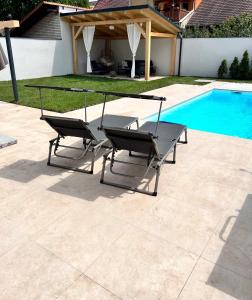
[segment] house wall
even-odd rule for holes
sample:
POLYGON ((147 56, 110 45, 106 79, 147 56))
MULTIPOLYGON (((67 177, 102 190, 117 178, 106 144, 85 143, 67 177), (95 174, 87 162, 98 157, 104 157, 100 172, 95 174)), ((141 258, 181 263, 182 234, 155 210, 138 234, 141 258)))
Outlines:
POLYGON ((197 9, 201 3, 203 1, 201 0, 195 0, 194 5, 195 5, 194 9, 197 9))
MULTIPOLYGON (((70 27, 67 23, 61 21, 62 40, 42 40, 38 39, 16 38, 11 38, 14 59, 17 79, 27 79, 60 75, 73 74, 72 57, 72 47, 70 27)), ((4 70, 0 71, 0 81, 9 80, 11 79, 9 68, 8 65, 4 70)), ((7 55, 7 52, 5 38, 0 38, 0 41, 7 55)))
POLYGON ((201 38, 197 39, 183 39, 183 50, 181 66, 181 76, 217 77, 217 72, 222 60, 227 59, 229 65, 231 64, 235 56, 239 57, 241 59, 244 51, 248 50, 252 59, 252 38, 201 38))

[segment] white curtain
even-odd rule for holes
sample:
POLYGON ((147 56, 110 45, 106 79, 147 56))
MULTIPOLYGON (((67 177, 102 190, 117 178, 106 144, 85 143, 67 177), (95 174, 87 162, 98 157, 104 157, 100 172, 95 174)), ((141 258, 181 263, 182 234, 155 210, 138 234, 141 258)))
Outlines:
POLYGON ((4 69, 8 63, 8 61, 3 49, 0 43, 0 71, 4 69))
POLYGON ((85 27, 83 31, 83 39, 85 47, 87 54, 87 72, 90 73, 92 72, 91 62, 90 55, 91 50, 93 42, 95 30, 95 26, 87 26, 89 27, 85 27))
POLYGON ((131 74, 131 78, 134 78, 135 76, 135 58, 136 54, 139 44, 141 35, 141 31, 137 24, 127 24, 127 30, 129 43, 132 54, 132 65, 131 74))

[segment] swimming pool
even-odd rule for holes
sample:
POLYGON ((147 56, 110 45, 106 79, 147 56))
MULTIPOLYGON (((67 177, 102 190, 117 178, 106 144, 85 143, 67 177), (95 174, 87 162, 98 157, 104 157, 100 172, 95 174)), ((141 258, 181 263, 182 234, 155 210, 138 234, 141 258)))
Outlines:
MULTIPOLYGON (((166 121, 184 124, 192 129, 238 137, 252 140, 252 92, 239 92, 227 90, 213 90, 183 103, 163 111, 161 115, 161 121, 166 121)), ((149 119, 156 121, 158 116, 156 114, 149 119)))

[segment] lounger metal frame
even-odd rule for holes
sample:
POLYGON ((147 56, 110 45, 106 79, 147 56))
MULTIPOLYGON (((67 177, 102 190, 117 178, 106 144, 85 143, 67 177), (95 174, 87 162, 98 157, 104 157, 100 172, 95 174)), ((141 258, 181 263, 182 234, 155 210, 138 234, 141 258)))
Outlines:
POLYGON ((60 140, 61 138, 58 134, 58 137, 49 141, 49 153, 48 158, 47 165, 73 171, 89 174, 93 174, 94 170, 94 165, 97 155, 101 148, 105 148, 107 149, 110 148, 105 146, 105 143, 107 143, 107 140, 102 141, 97 144, 93 144, 93 140, 89 140, 83 139, 83 148, 68 146, 60 144, 60 140), (61 158, 75 161, 79 161, 83 159, 89 151, 90 154, 91 152, 91 165, 90 170, 87 170, 76 167, 76 168, 68 166, 66 166, 54 163, 51 162, 52 154, 53 151, 54 156, 61 158), (80 153, 82 154, 77 157, 72 157, 64 155, 58 154, 57 152, 59 148, 71 149, 74 150, 82 152, 80 153))
MULTIPOLYGON (((60 144, 60 140, 65 136, 58 135, 57 137, 49 141, 49 153, 47 162, 48 166, 52 166, 75 171, 89 174, 93 174, 94 169, 94 165, 97 155, 101 148, 111 149, 111 146, 107 146, 106 144, 109 140, 97 141, 93 136, 93 139, 89 139, 83 138, 83 144, 84 148, 73 147, 60 144), (91 154, 91 166, 90 170, 85 170, 78 168, 74 168, 54 163, 51 163, 52 153, 57 157, 77 161, 82 159, 89 151, 91 154), (72 150, 81 151, 81 154, 77 157, 72 157, 59 154, 58 153, 59 148, 72 149, 72 150)), ((84 98, 85 122, 87 122, 87 116, 86 93, 93 93, 100 94, 104 95, 104 99, 103 104, 101 120, 98 129, 103 131, 103 125, 105 110, 106 105, 108 96, 114 96, 131 98, 152 100, 165 101, 167 98, 150 95, 133 94, 114 92, 94 90, 82 88, 73 88, 52 86, 40 85, 25 85, 25 87, 38 89, 41 109, 41 120, 45 120, 44 109, 44 103, 42 95, 42 90, 45 89, 63 91, 67 92, 82 93, 84 94, 84 98)), ((138 118, 135 121, 138 129, 139 126, 138 118)), ((133 124, 129 124, 129 127, 133 124)))
POLYGON ((147 161, 147 165, 114 159, 117 151, 116 147, 113 147, 113 149, 106 152, 103 157, 103 162, 100 183, 103 184, 112 186, 144 194, 152 196, 157 196, 158 187, 161 169, 164 163, 171 164, 175 164, 176 162, 177 143, 188 144, 187 128, 184 129, 185 140, 181 142, 181 136, 176 139, 166 141, 171 142, 174 144, 170 151, 168 151, 164 156, 160 156, 155 140, 156 139, 153 135, 153 143, 155 146, 156 151, 156 155, 151 154, 150 152, 148 156, 142 155, 134 155, 130 150, 129 156, 138 158, 143 159, 147 161), (128 177, 140 180, 144 179, 152 168, 155 170, 155 178, 154 189, 152 192, 132 186, 126 185, 121 184, 106 180, 105 179, 106 163, 109 162, 109 169, 112 174, 125 177, 128 177), (115 163, 138 166, 147 168, 143 176, 137 176, 120 173, 113 170, 113 169, 115 163), (173 157, 172 161, 168 160, 167 159, 171 152, 173 148, 173 157))

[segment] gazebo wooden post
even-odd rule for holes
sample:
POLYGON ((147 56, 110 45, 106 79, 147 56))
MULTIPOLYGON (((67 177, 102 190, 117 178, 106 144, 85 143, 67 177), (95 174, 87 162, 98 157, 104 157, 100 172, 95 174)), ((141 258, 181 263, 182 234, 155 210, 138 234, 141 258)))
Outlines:
POLYGON ((145 80, 148 81, 150 80, 150 68, 151 50, 151 20, 148 20, 146 23, 146 29, 145 46, 145 80))
POLYGON ((75 31, 75 26, 72 26, 72 44, 73 60, 73 72, 75 75, 78 74, 78 47, 77 42, 78 42, 76 38, 75 31))
POLYGON ((177 38, 175 35, 171 40, 171 57, 170 70, 169 72, 170 76, 174 76, 175 75, 176 67, 176 60, 177 44, 177 38))

